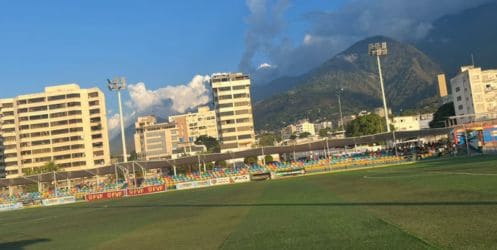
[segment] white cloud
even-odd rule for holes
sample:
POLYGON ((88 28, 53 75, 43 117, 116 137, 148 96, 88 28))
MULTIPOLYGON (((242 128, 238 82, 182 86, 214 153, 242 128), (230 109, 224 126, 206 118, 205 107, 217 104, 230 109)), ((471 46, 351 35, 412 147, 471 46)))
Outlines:
POLYGON ((268 63, 263 63, 259 65, 258 67, 259 71, 261 69, 268 69, 276 67, 268 63))
POLYGON ((245 51, 240 63, 240 70, 252 74, 253 79, 258 79, 264 83, 281 76, 289 76, 302 74, 319 65, 356 42, 367 37, 379 35, 385 35, 401 41, 411 41, 424 38, 431 30, 433 21, 445 15, 452 14, 496 0, 415 0, 348 0, 339 8, 331 11, 317 10, 305 14, 303 20, 309 25, 302 40, 295 43, 285 31, 290 23, 285 18, 287 9, 293 7, 289 0, 252 0, 246 2, 250 13, 247 17, 247 28, 245 40, 245 51), (264 71, 258 71, 252 64, 255 58, 263 57, 274 64, 278 65, 278 70, 269 75, 264 71))
MULTIPOLYGON (((141 82, 128 85, 129 100, 125 104, 128 110, 124 115, 124 124, 127 126, 135 121, 138 116, 147 115, 153 115, 164 118, 172 114, 182 113, 199 106, 207 104, 210 100, 210 89, 206 86, 211 77, 208 76, 195 75, 189 83, 185 85, 169 86, 152 90, 147 88, 145 83, 141 82)), ((119 114, 112 114, 108 119, 109 128, 111 137, 119 133, 119 114)))

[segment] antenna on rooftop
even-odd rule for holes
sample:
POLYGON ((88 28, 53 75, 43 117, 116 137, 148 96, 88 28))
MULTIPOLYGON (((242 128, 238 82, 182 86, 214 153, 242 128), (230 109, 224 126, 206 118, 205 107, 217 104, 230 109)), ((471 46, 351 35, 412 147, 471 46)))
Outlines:
POLYGON ((472 52, 471 54, 472 65, 474 68, 475 65, 474 56, 472 52))

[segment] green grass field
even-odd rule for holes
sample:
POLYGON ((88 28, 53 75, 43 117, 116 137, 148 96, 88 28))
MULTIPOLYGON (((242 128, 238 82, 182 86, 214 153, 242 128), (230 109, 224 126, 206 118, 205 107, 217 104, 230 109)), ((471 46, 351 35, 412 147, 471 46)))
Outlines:
POLYGON ((408 249, 439 248, 497 248, 497 157, 483 156, 479 157, 425 162, 416 164, 332 174, 327 174, 192 190, 171 192, 147 196, 45 208, 36 208, 0 213, 0 249, 229 249, 278 249, 385 248, 408 249))

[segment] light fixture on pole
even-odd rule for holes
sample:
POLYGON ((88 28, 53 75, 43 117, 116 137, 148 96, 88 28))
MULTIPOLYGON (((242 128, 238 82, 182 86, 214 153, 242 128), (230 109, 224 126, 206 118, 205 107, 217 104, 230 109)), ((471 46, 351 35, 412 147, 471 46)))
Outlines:
POLYGON ((122 78, 117 78, 112 81, 108 79, 107 78, 108 83, 108 87, 110 91, 116 91, 118 96, 118 102, 120 119, 121 133, 122 140, 123 156, 123 161, 127 163, 127 156, 126 147, 125 136, 124 123, 122 106, 121 95, 121 90, 122 90, 126 89, 126 82, 124 77, 120 77, 122 78))
POLYGON ((343 88, 339 88, 341 89, 337 90, 337 94, 336 94, 338 98, 339 110, 339 111, 341 122, 342 131, 346 130, 344 128, 344 124, 342 111, 341 102, 341 96, 343 93, 344 89, 343 88))
POLYGON ((390 127, 389 114, 386 101, 383 79, 381 65, 380 56, 386 56, 388 53, 387 45, 386 41, 381 43, 373 43, 369 44, 368 49, 368 54, 371 56, 376 56, 377 60, 381 88, 385 117, 386 120, 387 132, 391 132, 390 127))

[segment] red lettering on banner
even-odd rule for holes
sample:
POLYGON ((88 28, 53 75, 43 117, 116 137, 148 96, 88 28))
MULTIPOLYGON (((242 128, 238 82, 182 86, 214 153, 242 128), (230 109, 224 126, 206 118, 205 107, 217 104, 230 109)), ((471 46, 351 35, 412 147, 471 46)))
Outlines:
POLYGON ((89 201, 105 199, 118 198, 122 197, 123 196, 125 191, 113 191, 115 192, 110 192, 91 194, 87 194, 85 198, 85 199, 89 201))
POLYGON ((156 186, 150 186, 142 188, 134 189, 128 189, 127 192, 129 196, 141 195, 146 194, 152 193, 165 191, 165 185, 160 185, 156 186))

